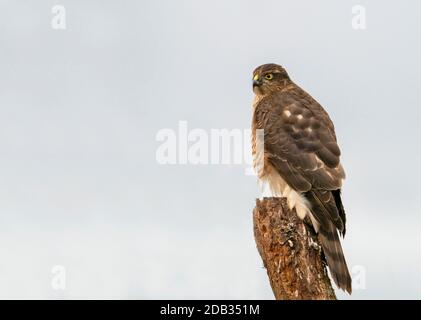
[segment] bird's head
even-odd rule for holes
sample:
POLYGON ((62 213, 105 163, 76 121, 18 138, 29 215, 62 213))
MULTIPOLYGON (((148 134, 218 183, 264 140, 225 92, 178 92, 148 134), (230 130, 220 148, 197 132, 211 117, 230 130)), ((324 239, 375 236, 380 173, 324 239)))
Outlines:
POLYGON ((255 94, 261 96, 269 94, 276 91, 282 90, 290 81, 290 79, 286 71, 282 66, 275 64, 265 64, 256 68, 253 73, 253 90, 255 94))

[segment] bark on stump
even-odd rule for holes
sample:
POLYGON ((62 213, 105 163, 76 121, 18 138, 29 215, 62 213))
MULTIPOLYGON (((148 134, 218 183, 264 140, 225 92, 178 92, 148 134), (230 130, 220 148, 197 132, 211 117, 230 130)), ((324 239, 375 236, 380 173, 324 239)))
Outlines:
POLYGON ((336 297, 327 273, 326 265, 319 240, 309 221, 299 219, 295 212, 288 209, 286 198, 265 198, 262 200, 256 199, 256 206, 253 212, 254 232, 257 247, 266 269, 276 299, 287 300, 311 300, 315 299, 334 300, 336 297))

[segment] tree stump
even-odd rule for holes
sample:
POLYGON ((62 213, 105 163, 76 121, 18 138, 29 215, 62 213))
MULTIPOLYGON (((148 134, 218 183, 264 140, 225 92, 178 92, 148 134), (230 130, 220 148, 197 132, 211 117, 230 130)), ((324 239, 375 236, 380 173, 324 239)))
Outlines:
POLYGON ((266 269, 275 298, 283 300, 334 300, 336 297, 329 278, 321 245, 310 221, 299 219, 295 211, 289 210, 286 198, 266 198, 262 200, 256 199, 256 206, 253 212, 254 232, 257 247, 266 269))

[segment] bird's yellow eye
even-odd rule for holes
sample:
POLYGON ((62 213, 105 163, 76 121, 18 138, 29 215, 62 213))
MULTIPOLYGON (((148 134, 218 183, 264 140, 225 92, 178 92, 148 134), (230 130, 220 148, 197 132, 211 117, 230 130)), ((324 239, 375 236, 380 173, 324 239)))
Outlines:
POLYGON ((273 74, 271 73, 265 75, 265 79, 270 80, 274 79, 273 78, 273 74))

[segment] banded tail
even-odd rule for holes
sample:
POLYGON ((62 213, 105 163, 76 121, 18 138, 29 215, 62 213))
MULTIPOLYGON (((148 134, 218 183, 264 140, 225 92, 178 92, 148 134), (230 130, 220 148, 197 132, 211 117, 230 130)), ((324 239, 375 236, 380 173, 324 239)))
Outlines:
POLYGON ((346 262, 342 249, 338 233, 335 226, 331 222, 328 229, 322 228, 319 231, 319 238, 321 242, 328 266, 332 277, 337 286, 341 289, 347 291, 350 295, 352 292, 352 281, 346 262))
POLYGON ((346 262, 340 241, 338 231, 343 235, 345 234, 346 215, 342 203, 340 189, 336 190, 312 190, 304 194, 311 205, 311 212, 318 224, 318 230, 319 236, 329 270, 334 281, 339 288, 351 294, 352 290, 352 280, 346 262))

